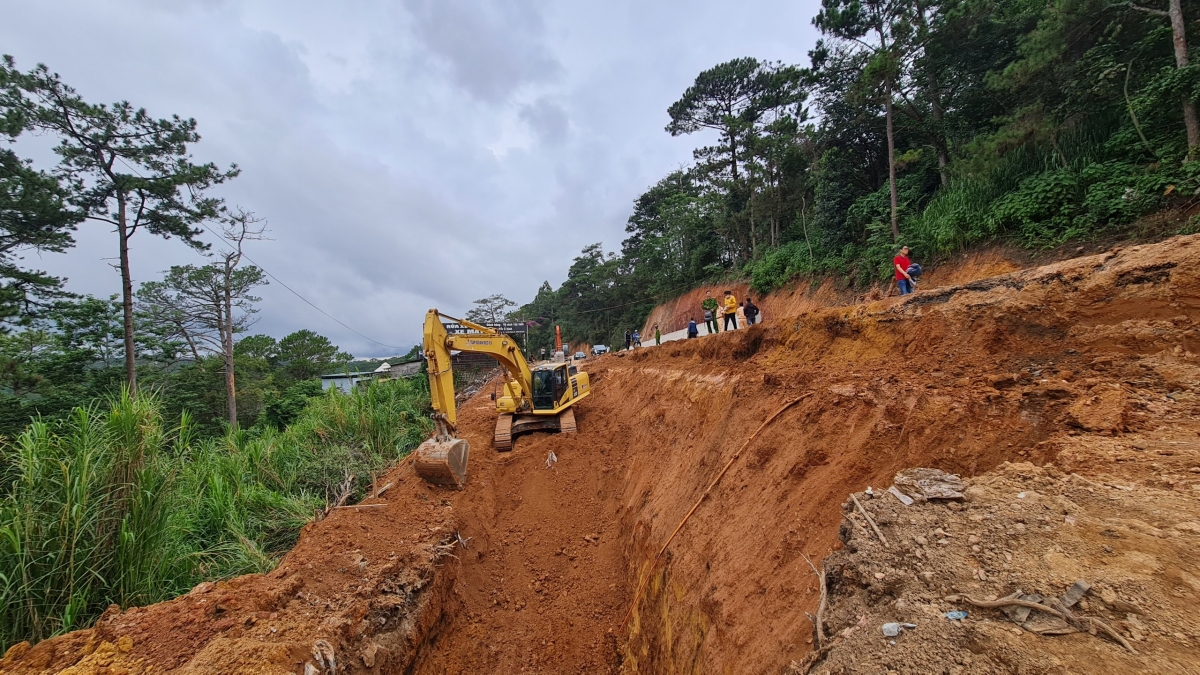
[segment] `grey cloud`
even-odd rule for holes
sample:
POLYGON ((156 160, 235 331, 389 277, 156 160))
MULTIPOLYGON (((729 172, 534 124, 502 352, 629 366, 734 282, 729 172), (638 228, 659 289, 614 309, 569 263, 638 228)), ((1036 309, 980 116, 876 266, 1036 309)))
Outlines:
POLYGON ((561 64, 542 44, 543 22, 534 3, 521 1, 503 3, 485 2, 481 0, 404 0, 414 20, 414 34, 430 51, 446 62, 456 83, 478 99, 493 103, 502 101, 524 84, 549 82, 562 72, 561 64))
POLYGON ((549 145, 560 145, 566 140, 569 130, 569 121, 567 112, 563 107, 543 97, 532 104, 523 106, 519 114, 520 118, 527 123, 542 142, 549 145))
MULTIPOLYGON (((557 286, 582 246, 602 240, 606 250, 618 250, 633 199, 665 173, 691 160, 691 148, 711 141, 696 137, 673 138, 663 132, 666 109, 704 68, 745 53, 803 64, 813 36, 802 33, 818 3, 746 0, 732 16, 717 0, 664 0, 657 2, 554 3, 547 0, 430 0, 329 2, 282 0, 168 2, 170 12, 140 0, 60 0, 7 4, 0 42, 23 69, 44 61, 91 101, 129 100, 161 117, 175 113, 197 119, 203 136, 196 157, 243 168, 241 177, 221 187, 218 195, 269 220, 271 241, 255 243, 250 256, 303 296, 370 338, 405 349, 419 340, 424 310, 465 311, 476 298, 496 293, 527 303, 544 279, 557 286)), ((78 246, 64 255, 48 254, 30 264, 70 278, 69 290, 103 296, 120 290, 118 278, 109 265, 117 244, 108 228, 95 223, 81 226, 78 246)), ((357 355, 391 355, 390 348, 374 344, 319 314, 277 283, 263 288, 257 331, 280 337, 301 327, 316 330, 357 355)), ((204 262, 184 245, 139 234, 132 246, 136 282, 151 280, 172 264, 204 262)))

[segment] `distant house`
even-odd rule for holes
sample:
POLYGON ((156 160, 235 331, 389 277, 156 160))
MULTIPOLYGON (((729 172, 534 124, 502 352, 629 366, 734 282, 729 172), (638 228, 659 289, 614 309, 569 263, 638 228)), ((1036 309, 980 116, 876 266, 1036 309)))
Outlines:
POLYGON ((348 393, 361 384, 377 379, 395 379, 411 377, 419 373, 423 359, 408 360, 398 359, 382 360, 375 359, 348 362, 341 371, 322 375, 322 387, 326 390, 335 386, 344 392, 348 393))

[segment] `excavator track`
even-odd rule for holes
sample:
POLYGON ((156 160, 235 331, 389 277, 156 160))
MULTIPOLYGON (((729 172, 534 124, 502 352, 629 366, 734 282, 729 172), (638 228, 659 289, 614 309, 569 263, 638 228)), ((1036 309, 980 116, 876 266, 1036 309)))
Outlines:
POLYGON ((498 415, 494 436, 494 446, 496 451, 503 452, 508 452, 512 450, 512 435, 511 431, 513 420, 513 415, 508 413, 498 415))
POLYGON ((561 433, 576 433, 577 429, 573 408, 569 408, 559 415, 559 429, 561 433))
POLYGON ((513 449, 514 438, 518 435, 533 431, 558 431, 562 433, 575 433, 577 428, 573 409, 568 409, 556 416, 502 414, 498 416, 494 437, 494 448, 500 452, 507 452, 513 449))

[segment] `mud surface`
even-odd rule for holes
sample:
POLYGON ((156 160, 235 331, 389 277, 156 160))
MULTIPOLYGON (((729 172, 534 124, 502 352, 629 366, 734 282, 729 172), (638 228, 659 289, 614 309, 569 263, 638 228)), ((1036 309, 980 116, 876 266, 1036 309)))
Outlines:
MULTIPOLYGON (((803 311, 768 310, 769 325, 591 360, 594 393, 577 411, 579 434, 523 436, 508 456, 489 449, 494 416, 486 388, 464 407, 460 426, 473 447, 469 484, 459 492, 420 484, 404 465, 379 482, 395 484, 369 509, 343 510, 310 526, 275 573, 232 580, 161 605, 108 614, 97 627, 17 650, 0 662, 2 672, 142 672, 147 669, 210 672, 330 672, 323 647, 337 655, 336 672, 475 672, 778 673, 811 653, 818 588, 804 555, 817 565, 842 547, 843 504, 850 492, 886 487, 899 469, 926 465, 985 480, 1032 481, 1031 490, 1079 504, 1075 525, 1026 518, 1026 528, 1053 527, 1022 539, 994 533, 981 554, 946 544, 954 554, 926 571, 925 558, 877 560, 902 574, 935 573, 938 584, 984 595, 1004 593, 1011 583, 1049 594, 1077 574, 1131 602, 1162 605, 1164 620, 1138 618, 1142 637, 1186 669, 1197 595, 1194 535, 1175 529, 1178 499, 1196 500, 1197 387, 1200 383, 1200 237, 1188 237, 981 279, 962 270, 962 282, 862 304, 828 307, 807 294, 803 311), (1092 530, 1115 513, 1106 483, 1124 485, 1146 513, 1129 517, 1168 535, 1136 574, 1109 564, 1105 544, 1122 560, 1129 543, 1092 530), (1006 462, 1056 466, 1028 479, 995 470, 1006 462), (1059 483, 1072 473, 1100 488, 1095 501, 1073 492, 1085 483, 1059 483), (699 499, 699 505, 662 556, 656 554, 699 499), (802 397, 748 443, 765 418, 802 397), (1041 569, 1066 560, 1083 568, 1041 569), (1175 623, 1184 638, 1159 633, 1175 623), (700 500, 725 465, 730 471, 700 500)), ((919 671, 873 655, 883 647, 865 630, 817 666, 847 672, 975 672, 960 660, 963 646, 993 672, 1047 672, 1032 652, 1000 661, 992 650, 1043 650, 1046 644, 1079 645, 1120 663, 1119 646, 1088 634, 963 643, 947 632, 920 650, 931 655, 919 671), (841 659, 848 653, 871 667, 856 670, 841 659)), ((894 596, 876 595, 845 571, 827 625, 835 633, 862 613, 881 620, 901 599, 941 610, 941 589, 907 577, 894 596)), ((1138 627, 1126 617, 1098 613, 1130 633, 1138 627)), ((969 618, 1009 629, 987 609, 969 618)), ((1066 673, 1082 653, 1056 653, 1066 673)), ((913 525, 926 528, 944 515, 939 512, 913 525)), ((875 558, 856 563, 874 577, 875 558)), ((997 507, 997 517, 1015 523, 1017 517, 997 507)))
POLYGON ((589 431, 572 436, 539 434, 521 437, 514 452, 499 455, 488 446, 495 419, 494 405, 485 393, 474 400, 460 416, 462 426, 476 431, 469 437, 474 449, 467 489, 450 495, 464 537, 471 537, 465 550, 457 551, 459 570, 455 589, 453 618, 442 628, 415 672, 422 673, 613 673, 618 660, 616 628, 628 602, 617 506, 623 487, 623 472, 618 470, 630 449, 603 434, 596 411, 586 404, 576 415, 577 425, 589 431))

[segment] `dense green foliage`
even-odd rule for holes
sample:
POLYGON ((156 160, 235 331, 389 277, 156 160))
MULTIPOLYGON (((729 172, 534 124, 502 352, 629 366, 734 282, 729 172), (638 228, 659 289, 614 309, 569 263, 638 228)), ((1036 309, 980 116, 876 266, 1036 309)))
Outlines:
POLYGON ((162 402, 152 395, 118 396, 107 410, 77 408, 57 422, 34 422, 11 442, 0 446, 0 607, 0 652, 18 640, 38 640, 86 625, 110 604, 144 604, 168 598, 203 580, 265 570, 296 541, 300 527, 349 487, 354 498, 361 497, 375 475, 412 449, 429 433, 427 387, 420 379, 381 381, 347 395, 334 389, 312 400, 283 432, 264 426, 203 439, 186 413, 174 424, 164 419, 162 402))
MULTIPOLYGON (((124 380, 122 307, 117 299, 86 298, 58 300, 41 309, 42 315, 20 330, 0 334, 0 435, 12 438, 22 432, 33 416, 49 421, 65 418, 75 408, 118 394, 124 380)), ((322 394, 318 375, 338 370, 351 358, 326 338, 308 330, 299 330, 278 341, 267 335, 253 335, 240 340, 235 347, 238 413, 243 426, 268 425, 281 430, 294 419, 310 398, 322 394)), ((196 353, 174 334, 159 331, 152 324, 137 333, 138 374, 143 388, 156 392, 167 417, 177 418, 186 411, 200 436, 224 435, 227 398, 222 357, 210 352, 196 353)))
MULTIPOLYGON (((635 201, 620 253, 605 253, 600 243, 583 249, 558 290, 547 284, 513 316, 534 322, 534 348, 552 346, 554 324, 571 340, 617 344, 625 330, 640 326, 654 304, 701 282, 748 277, 755 291, 768 292, 798 276, 833 275, 859 285, 889 280, 892 256, 900 243, 911 245, 915 259, 926 261, 969 245, 1001 239, 1032 248, 1052 247, 1071 239, 1120 235, 1147 213, 1187 210, 1200 194, 1200 162, 1187 161, 1200 150, 1200 129, 1194 123, 1200 71, 1174 44, 1194 45, 1200 36, 1200 0, 1180 1, 1183 34, 1174 35, 1166 0, 1119 4, 1098 0, 938 0, 910 3, 887 0, 824 0, 814 22, 824 36, 803 68, 742 57, 705 70, 669 109, 671 134, 708 133, 717 143, 697 148, 693 166, 670 173, 635 201), (895 170, 895 209, 889 176, 895 170)), ((1179 231, 1179 222, 1157 234, 1179 231)))
POLYGON ((156 118, 125 100, 109 105, 88 102, 42 63, 26 73, 18 70, 12 58, 6 55, 0 65, 0 110, 13 135, 21 131, 51 134, 58 142, 54 149, 59 159, 54 176, 68 187, 66 201, 76 208, 79 218, 109 226, 117 236, 116 253, 121 276, 126 378, 132 387, 136 385, 136 341, 133 329, 134 303, 129 241, 139 232, 179 240, 200 251, 210 246, 198 238, 204 231, 201 225, 225 213, 223 200, 207 195, 209 189, 239 175, 236 165, 222 171, 213 163, 194 163, 190 147, 200 140, 195 119, 156 118))

